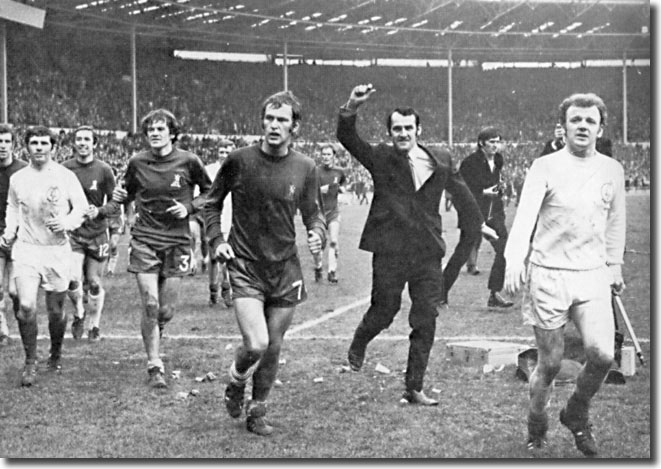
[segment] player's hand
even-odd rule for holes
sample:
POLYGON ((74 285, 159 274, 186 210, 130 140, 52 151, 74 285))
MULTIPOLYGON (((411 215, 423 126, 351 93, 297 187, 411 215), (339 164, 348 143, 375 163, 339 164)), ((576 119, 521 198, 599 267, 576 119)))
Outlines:
POLYGON ((524 263, 513 264, 507 263, 505 273, 504 288, 505 292, 510 295, 514 295, 525 282, 525 275, 526 271, 524 263))
POLYGON ((216 258, 226 262, 235 259, 235 255, 232 249, 228 242, 224 242, 219 244, 216 250, 215 254, 216 258))
POLYGON ((45 223, 47 227, 51 232, 56 233, 64 233, 66 230, 65 226, 61 218, 57 217, 53 217, 51 218, 46 220, 45 223))
POLYGON ((497 184, 490 187, 483 189, 483 195, 490 197, 495 197, 499 195, 498 189, 498 185, 497 184))
POLYGON ((165 209, 166 213, 169 213, 179 219, 183 219, 188 215, 188 211, 184 205, 172 198, 172 202, 175 204, 165 209))
POLYGON ((6 251, 10 249, 13 243, 9 242, 4 236, 0 236, 0 249, 4 250, 6 251))
POLYGON ((114 188, 112 195, 112 200, 113 200, 118 203, 122 203, 127 199, 128 195, 127 190, 122 187, 118 185, 114 188))
POLYGON ((367 84, 362 84, 355 87, 352 91, 346 106, 350 109, 355 110, 361 105, 365 102, 370 99, 371 95, 376 91, 373 87, 371 83, 367 84))
POLYGON ((495 230, 484 223, 483 223, 481 227, 481 232, 485 239, 490 240, 498 240, 499 238, 495 230))
POLYGON ((321 238, 318 234, 313 231, 308 231, 308 236, 307 240, 309 249, 312 254, 317 254, 321 252, 322 246, 322 242, 321 238))
POLYGON ((99 211, 98 207, 94 205, 89 205, 89 206, 84 215, 86 218, 92 220, 98 217, 99 211))
POLYGON ((608 266, 611 276, 611 289, 614 294, 619 295, 623 292, 626 287, 623 279, 621 265, 619 264, 613 264, 608 266))

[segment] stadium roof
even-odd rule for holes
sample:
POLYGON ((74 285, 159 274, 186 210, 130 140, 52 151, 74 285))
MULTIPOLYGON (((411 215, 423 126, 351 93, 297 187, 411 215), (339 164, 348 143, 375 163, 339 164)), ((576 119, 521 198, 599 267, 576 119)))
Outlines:
POLYGON ((138 35, 167 39, 168 45, 174 48, 229 52, 282 54, 286 42, 288 54, 309 58, 346 59, 395 57, 418 58, 446 58, 451 48, 454 59, 493 60, 570 60, 616 58, 650 58, 650 1, 635 0, 369 0, 24 0, 27 5, 46 9, 46 24, 114 34, 135 31, 138 35))

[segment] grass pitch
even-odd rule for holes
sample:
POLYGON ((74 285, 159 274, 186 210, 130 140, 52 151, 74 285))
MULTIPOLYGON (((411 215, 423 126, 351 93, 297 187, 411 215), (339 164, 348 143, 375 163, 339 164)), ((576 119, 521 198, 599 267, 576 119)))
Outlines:
MULTIPOLYGON (((450 363, 446 357, 446 343, 459 339, 486 338, 533 345, 532 331, 522 325, 518 305, 506 312, 491 312, 486 306, 488 294, 486 284, 493 253, 487 242, 481 247, 479 263, 481 276, 461 274, 450 295, 450 307, 438 318, 436 337, 425 382, 425 391, 442 402, 434 409, 399 405, 408 345, 408 296, 403 294, 402 310, 392 325, 368 346, 366 365, 360 373, 343 373, 341 367, 354 329, 364 312, 371 285, 371 255, 356 249, 368 207, 351 204, 342 207, 339 285, 313 282, 311 258, 305 247, 302 226, 299 245, 309 298, 299 307, 285 341, 278 378, 282 383, 271 391, 268 416, 277 431, 267 439, 246 432, 244 419, 233 420, 225 413, 223 399, 227 371, 240 340, 233 312, 221 305, 209 307, 206 277, 200 274, 184 279, 180 310, 166 330, 161 347, 170 386, 167 390, 150 390, 146 385, 146 358, 139 334, 140 302, 134 278, 125 272, 126 254, 124 245, 117 275, 106 279, 107 301, 101 329, 105 339, 95 344, 73 340, 67 331, 61 375, 45 372, 48 338, 39 340, 40 371, 37 384, 28 390, 18 386, 24 356, 14 319, 9 318, 13 343, 0 350, 0 456, 7 458, 562 458, 579 458, 570 433, 558 423, 557 414, 572 391, 572 386, 557 386, 552 395, 548 449, 531 455, 525 448, 528 385, 514 378, 514 366, 489 374, 450 363), (388 374, 375 371, 377 363, 390 369, 388 374), (198 381, 210 372, 217 377, 214 381, 198 381), (171 377, 174 370, 180 371, 178 380, 171 377)), ((622 297, 647 361, 624 385, 603 385, 590 410, 602 458, 651 458, 650 293, 650 201, 648 192, 628 196, 628 233, 624 272, 627 288, 622 297)), ((448 246, 452 250, 458 239, 455 210, 443 214, 448 246)), ((40 312, 40 333, 47 334, 46 314, 40 312)), ((632 342, 620 322, 627 346, 632 342)), ((511 205, 508 219, 512 221, 515 208, 511 205)))

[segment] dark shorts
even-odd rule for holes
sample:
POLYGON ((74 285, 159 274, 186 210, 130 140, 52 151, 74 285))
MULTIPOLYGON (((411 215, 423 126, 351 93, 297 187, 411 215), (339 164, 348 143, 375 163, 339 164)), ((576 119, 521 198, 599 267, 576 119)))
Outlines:
POLYGON ((129 264, 127 270, 132 273, 156 273, 165 278, 176 277, 182 277, 189 274, 191 257, 190 244, 182 244, 169 247, 164 249, 156 250, 150 246, 136 238, 132 237, 129 244, 129 264))
POLYGON ((307 299, 307 293, 304 284, 299 257, 295 255, 288 259, 278 262, 260 262, 237 258, 227 264, 234 298, 255 298, 264 302, 265 306, 284 307, 292 307, 307 299))
POLYGON ((11 261, 11 247, 7 247, 9 248, 0 248, 0 258, 5 259, 9 262, 11 261))
POLYGON ((73 252, 81 253, 98 261, 102 262, 110 256, 109 234, 105 231, 93 238, 87 238, 78 236, 74 233, 71 233, 70 238, 70 244, 73 252))
POLYGON ((189 216, 189 220, 195 222, 200 226, 201 230, 204 229, 205 226, 204 211, 200 210, 189 216))
POLYGON ((340 214, 339 209, 336 208, 336 209, 326 212, 325 215, 326 222, 327 224, 333 221, 339 221, 340 219, 340 214))

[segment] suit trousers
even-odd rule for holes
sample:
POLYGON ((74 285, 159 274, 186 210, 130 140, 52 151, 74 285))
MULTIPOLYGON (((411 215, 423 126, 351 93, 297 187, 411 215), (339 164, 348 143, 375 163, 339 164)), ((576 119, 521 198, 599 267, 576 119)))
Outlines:
POLYGON ((495 230, 498 236, 498 240, 489 240, 495 252, 494 260, 492 265, 488 282, 488 289, 493 292, 498 292, 503 290, 506 264, 504 252, 508 237, 508 232, 505 223, 505 216, 492 218, 486 221, 487 225, 495 230))
MULTIPOLYGON (((444 270, 442 278, 444 299, 447 301, 449 292, 458 277, 461 268, 468 260, 472 249, 480 244, 481 236, 481 232, 470 233, 462 229, 460 233, 460 238, 458 243, 444 270)), ((504 285, 504 279, 506 263, 504 256, 505 246, 507 242, 508 234, 504 218, 499 217, 488 220, 486 224, 495 230, 499 238, 498 240, 489 240, 495 252, 494 262, 493 262, 488 281, 488 290, 496 292, 501 291, 504 285)))
POLYGON ((406 389, 410 391, 421 391, 430 353, 434 340, 436 322, 442 297, 442 285, 438 281, 442 274, 441 256, 431 258, 425 253, 412 254, 374 253, 372 264, 372 283, 371 304, 355 331, 350 351, 362 356, 368 343, 382 331, 390 326, 400 308, 403 289, 407 283, 412 304, 409 314, 409 323, 411 330, 409 337, 410 343, 405 381, 406 389))
POLYGON ((442 275, 443 293, 444 300, 447 301, 449 292, 456 280, 462 267, 469 259, 472 249, 478 245, 481 236, 481 232, 471 232, 462 229, 460 232, 460 238, 451 257, 446 265, 442 275))

